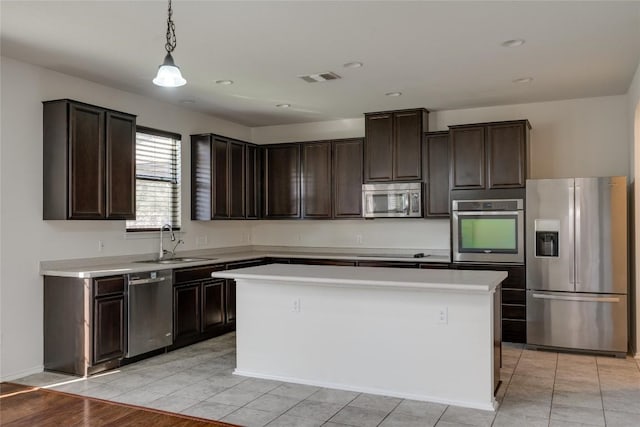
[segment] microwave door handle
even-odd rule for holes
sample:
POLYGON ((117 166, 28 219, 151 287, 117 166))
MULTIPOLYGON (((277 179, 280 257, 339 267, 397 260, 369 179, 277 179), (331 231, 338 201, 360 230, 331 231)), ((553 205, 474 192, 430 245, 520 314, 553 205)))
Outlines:
POLYGON ((409 193, 403 193, 404 206, 403 213, 405 214, 409 214, 410 212, 410 200, 409 193))

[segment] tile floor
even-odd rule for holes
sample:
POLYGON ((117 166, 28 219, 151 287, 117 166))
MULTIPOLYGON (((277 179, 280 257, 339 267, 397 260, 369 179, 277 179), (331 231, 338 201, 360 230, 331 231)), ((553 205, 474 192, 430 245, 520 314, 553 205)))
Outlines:
POLYGON ((272 381, 246 378, 232 375, 235 359, 235 333, 223 336, 126 366, 116 371, 84 379, 46 372, 23 378, 14 382, 40 386, 77 394, 203 417, 245 426, 293 427, 340 426, 424 427, 483 426, 568 426, 640 426, 640 360, 588 356, 525 350, 521 346, 510 344, 503 345, 502 384, 498 392, 499 408, 495 413, 452 406, 272 381))

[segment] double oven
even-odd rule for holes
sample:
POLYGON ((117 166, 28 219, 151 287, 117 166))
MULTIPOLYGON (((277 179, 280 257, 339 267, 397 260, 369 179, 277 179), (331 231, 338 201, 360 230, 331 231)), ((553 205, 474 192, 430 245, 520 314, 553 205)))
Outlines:
POLYGON ((490 264, 524 264, 525 260, 524 249, 524 199, 495 199, 491 200, 452 200, 452 261, 458 263, 474 262, 490 264))

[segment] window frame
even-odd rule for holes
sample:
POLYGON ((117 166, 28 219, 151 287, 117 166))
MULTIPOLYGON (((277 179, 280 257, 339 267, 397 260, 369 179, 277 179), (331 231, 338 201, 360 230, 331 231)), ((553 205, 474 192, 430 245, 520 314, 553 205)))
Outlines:
MULTIPOLYGON (((176 174, 177 182, 179 185, 179 194, 176 196, 179 203, 178 213, 180 221, 180 227, 172 227, 172 231, 180 231, 182 226, 182 216, 180 211, 182 208, 182 176, 182 165, 180 164, 182 159, 181 153, 182 143, 182 135, 178 133, 137 125, 135 132, 149 135, 172 139, 179 142, 179 146, 177 151, 180 157, 176 163, 179 172, 176 174)), ((161 226, 153 228, 129 228, 125 221, 125 233, 132 233, 159 232, 161 227, 161 226)), ((140 179, 136 170, 135 178, 136 196, 137 201, 137 183, 138 179, 160 182, 172 182, 168 180, 141 177, 140 179)), ((137 136, 136 138, 136 149, 137 147, 137 136)), ((136 163, 137 161, 137 150, 136 152, 136 163)), ((137 213, 137 206, 136 208, 136 215, 137 213)))

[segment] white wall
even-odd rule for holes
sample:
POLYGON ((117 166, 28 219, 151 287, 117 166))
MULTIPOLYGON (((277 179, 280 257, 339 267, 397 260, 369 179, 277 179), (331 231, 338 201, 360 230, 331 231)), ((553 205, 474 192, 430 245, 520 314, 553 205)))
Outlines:
POLYGON ((246 244, 250 229, 247 222, 190 222, 189 201, 189 165, 190 153, 189 134, 201 132, 214 132, 246 140, 251 138, 249 128, 140 96, 113 89, 10 59, 2 56, 0 65, 1 79, 1 106, 2 112, 0 158, 0 231, 1 235, 0 296, 0 378, 4 380, 41 369, 43 348, 42 279, 38 273, 40 260, 94 257, 108 255, 138 254, 155 252, 158 245, 157 234, 143 239, 125 239, 125 221, 42 221, 42 100, 69 98, 138 115, 138 124, 179 133, 183 135, 183 189, 182 208, 184 249, 194 249, 196 236, 207 236, 207 247, 229 246, 246 244), (104 251, 98 251, 98 240, 104 241, 104 251))

